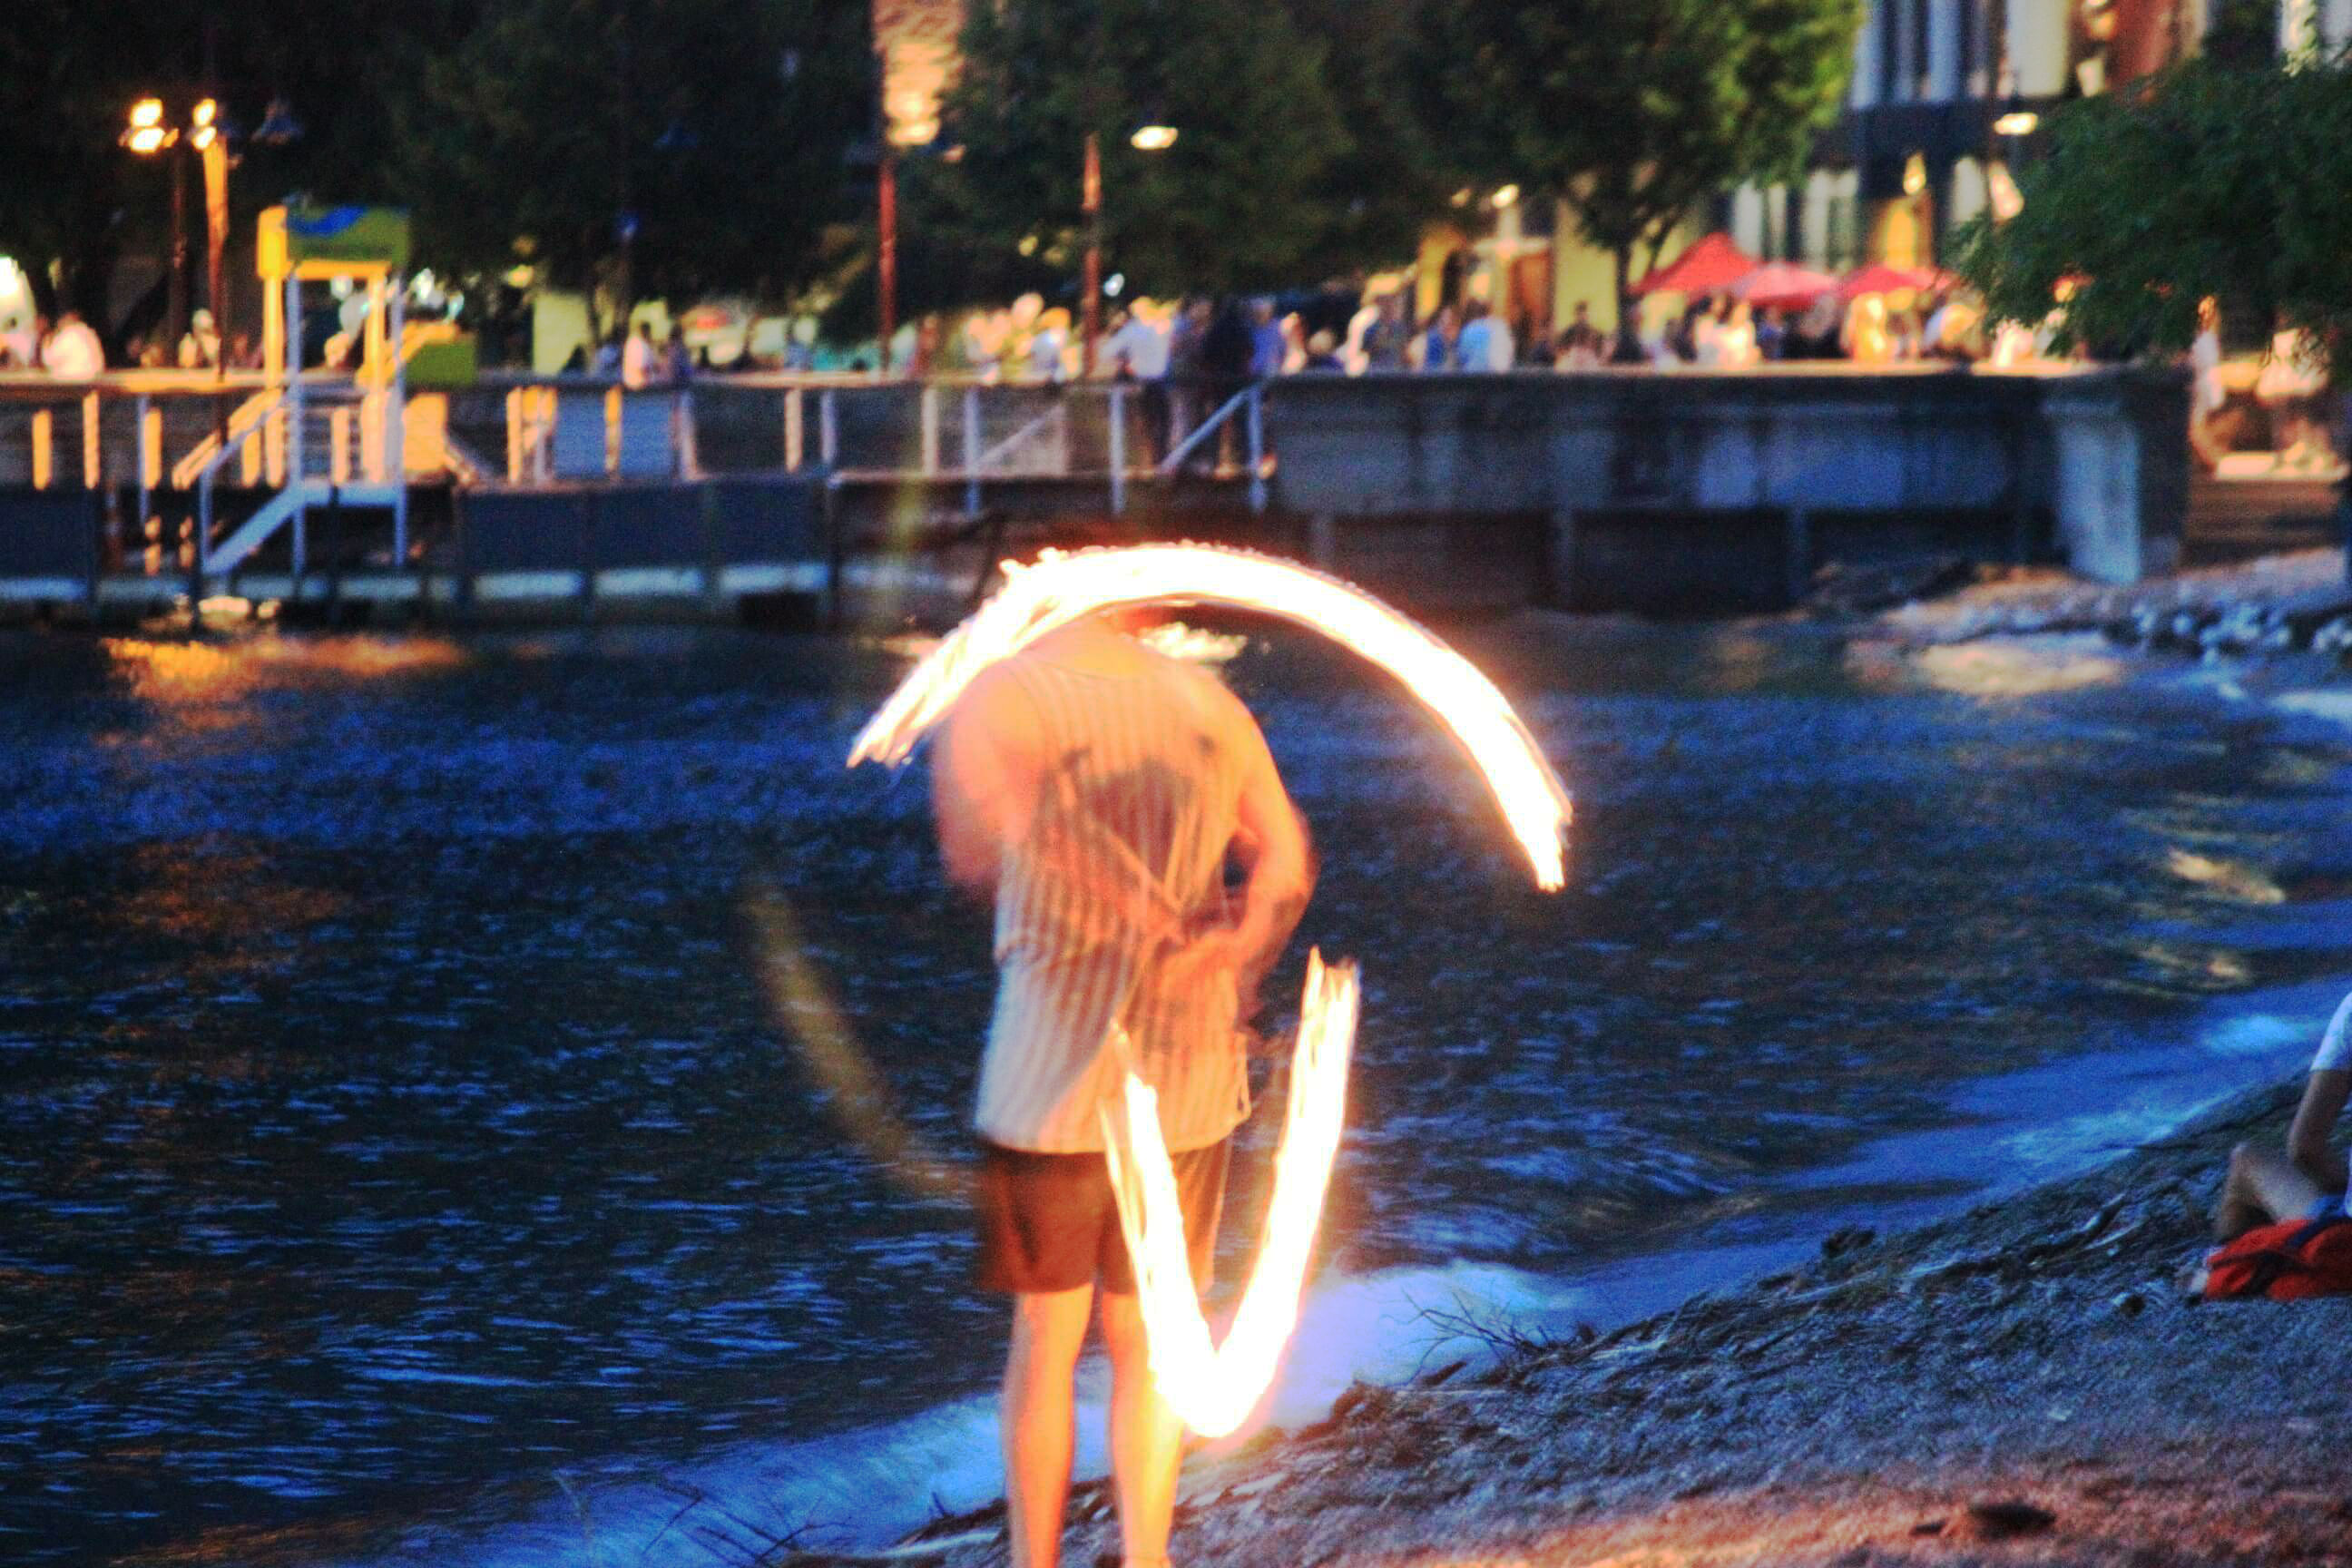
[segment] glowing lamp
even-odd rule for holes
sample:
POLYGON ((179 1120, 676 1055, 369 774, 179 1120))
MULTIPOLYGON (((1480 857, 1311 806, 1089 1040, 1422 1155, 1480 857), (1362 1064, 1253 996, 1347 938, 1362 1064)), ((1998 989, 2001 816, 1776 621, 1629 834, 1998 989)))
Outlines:
POLYGON ((217 105, 215 100, 207 98, 196 103, 192 111, 191 121, 194 126, 200 129, 214 126, 217 114, 217 105))
POLYGON ((1496 190, 1491 198, 1494 206, 1498 210, 1507 208, 1517 204, 1520 196, 1520 187, 1515 184, 1508 184, 1496 190))
POLYGON ((135 130, 160 126, 163 110, 160 98, 149 97, 137 100, 131 110, 130 123, 135 130))
POLYGON ((130 132, 125 140, 125 143, 134 153, 152 154, 169 145, 171 135, 159 126, 151 124, 138 127, 130 132))
POLYGON ((2032 134, 2038 128, 2038 114, 2019 105, 2007 110, 1994 121, 1993 129, 2000 136, 2019 137, 2032 134))
POLYGON ((1179 133, 1175 127, 1164 124, 1149 124, 1137 128, 1130 136, 1130 144, 1139 151, 1150 152, 1165 151, 1176 142, 1179 133))

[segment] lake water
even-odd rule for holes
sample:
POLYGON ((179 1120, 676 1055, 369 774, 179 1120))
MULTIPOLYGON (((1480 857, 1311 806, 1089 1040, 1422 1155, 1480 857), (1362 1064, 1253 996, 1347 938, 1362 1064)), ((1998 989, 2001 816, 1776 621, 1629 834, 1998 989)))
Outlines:
MULTIPOLYGON (((621 630, 485 638, 0 639, 0 1560, 538 1564, 740 1562, 769 1539, 876 1540, 995 1491, 990 1400, 1002 1307, 969 1292, 962 1211, 917 1168, 957 1164, 991 983, 984 915, 947 894, 929 841, 925 777, 842 770, 848 735, 906 666, 892 647, 716 631, 621 630), (840 1092, 861 1069, 887 1090, 879 1101, 840 1092)), ((2300 1062, 2352 971, 2352 736, 2313 698, 2290 713, 2208 671, 2128 666, 2082 642, 1905 654, 1795 626, 1655 627, 1531 617, 1465 633, 1557 759, 1579 805, 1570 889, 1539 896, 1462 763, 1390 688, 1287 633, 1259 637, 1226 673, 1260 715, 1324 858, 1301 939, 1363 961, 1368 990, 1352 1111, 1309 1322, 1275 1415, 1309 1415, 1351 1375, 1394 1376, 1464 1352, 1431 1313, 1608 1324, 1802 1253, 1840 1225, 1896 1226, 2073 1167, 2300 1062)), ((1245 1262, 1267 1150, 1254 1135, 1238 1166, 1223 1256, 1245 1262)), ((1296 996, 1297 953, 1269 993, 1296 996)))

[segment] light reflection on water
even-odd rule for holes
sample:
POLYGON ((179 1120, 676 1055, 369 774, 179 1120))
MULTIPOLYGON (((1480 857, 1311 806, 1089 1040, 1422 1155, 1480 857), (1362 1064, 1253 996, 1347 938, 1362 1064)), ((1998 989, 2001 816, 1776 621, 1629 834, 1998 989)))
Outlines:
MULTIPOLYGON (((658 1471, 729 1444, 783 1444, 938 1405, 984 1388, 999 1345, 998 1309, 964 1289, 969 1248, 952 1196, 892 1178, 847 1139, 765 1012, 752 889, 776 888, 911 1139, 957 1160, 991 980, 983 920, 945 894, 931 858, 921 782, 844 773, 846 740, 903 666, 887 649, 711 632, 648 631, 485 640, 259 637, 219 645, 11 638, 0 650, 0 1508, 9 1561, 64 1562, 189 1546, 220 1561, 305 1561, 361 1552, 423 1521, 540 1503, 552 1473, 658 1471)), ((1345 1274, 1497 1264, 1562 1276, 1690 1244, 1761 1245, 1857 1203, 1901 1203, 1974 1179, 1948 1166, 1815 1182, 1882 1142, 1948 1128, 1960 1089, 2158 1034, 2213 998, 2316 981, 2346 967, 2339 944, 2250 938, 2242 923, 2352 886, 2341 744, 2112 668, 2079 679, 2080 650, 1926 661, 1789 626, 1652 629, 1531 619, 1472 638, 1559 760, 1580 806, 1570 890, 1534 895, 1466 771, 1391 690, 1288 638, 1232 663, 1317 831, 1326 872, 1302 937, 1364 960, 1369 985, 1353 1120, 1328 1230, 1345 1274)), ((1247 1163, 1234 1212, 1255 1213, 1247 1163)))

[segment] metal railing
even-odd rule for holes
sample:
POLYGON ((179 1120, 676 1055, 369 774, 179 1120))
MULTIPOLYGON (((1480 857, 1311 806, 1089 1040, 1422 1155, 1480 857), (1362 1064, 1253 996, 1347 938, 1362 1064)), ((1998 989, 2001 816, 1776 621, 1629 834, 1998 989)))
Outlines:
POLYGON ((533 486, 816 471, 842 484, 919 479, 946 491, 976 514, 992 485, 1045 482, 1099 487, 1112 512, 1127 510, 1137 487, 1195 473, 1235 479, 1244 449, 1254 507, 1265 505, 1267 451, 1259 391, 1244 387, 1210 409, 1205 387, 1152 382, 1008 383, 832 376, 709 375, 680 386, 629 390, 601 377, 487 375, 478 385, 434 394, 446 409, 446 438, 436 449, 429 418, 412 431, 393 422, 389 392, 333 373, 309 372, 290 388, 269 388, 250 376, 115 374, 86 387, 0 374, 0 486, 137 489, 142 519, 154 492, 279 489, 296 479, 327 484, 394 483, 410 459, 464 486, 533 486))

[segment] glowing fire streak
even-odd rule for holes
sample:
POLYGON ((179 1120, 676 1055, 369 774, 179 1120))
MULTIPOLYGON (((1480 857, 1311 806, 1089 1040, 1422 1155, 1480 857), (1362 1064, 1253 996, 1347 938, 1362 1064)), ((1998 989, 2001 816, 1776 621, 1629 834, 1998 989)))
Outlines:
MULTIPOLYGON (((1395 675, 1461 743, 1489 786, 1545 889, 1562 886, 1569 795, 1507 702, 1482 673, 1430 634, 1360 590, 1314 571, 1249 552, 1201 545, 1159 545, 1046 554, 1027 569, 1006 563, 1004 589, 923 658, 857 737, 848 762, 901 763, 981 671, 1055 630, 1103 608, 1144 604, 1216 604, 1275 616, 1324 634, 1395 675)), ((1353 964, 1327 965, 1311 953, 1286 1118, 1261 1249, 1224 1342, 1213 1346, 1194 1290, 1173 1169, 1161 1137, 1154 1092, 1130 1069, 1120 1100, 1101 1107, 1108 1163, 1138 1282, 1155 1382, 1186 1425, 1205 1436, 1223 1436, 1243 1423, 1270 1384, 1293 1329, 1344 1119, 1347 1079, 1359 1008, 1359 980, 1353 964)), ((1112 1045, 1127 1058, 1125 1036, 1115 1034, 1112 1045)))
POLYGON ((923 660, 859 733, 848 761, 899 763, 982 670, 1055 629, 1105 608, 1142 604, 1213 604, 1269 615, 1323 634, 1390 672, 1451 732, 1486 782, 1543 889, 1555 891, 1565 883, 1562 837, 1571 816, 1567 792, 1504 697, 1478 668, 1411 620, 1350 584, 1292 563, 1246 552, 1192 543, 1049 552, 1027 568, 1006 563, 1004 587, 923 660))
POLYGON ((1139 1289, 1154 1381, 1186 1426, 1207 1436, 1223 1436, 1245 1420, 1274 1377, 1295 1322, 1344 1120, 1346 1083, 1358 1013, 1360 983, 1353 964, 1327 967, 1318 952, 1310 952, 1285 1123, 1260 1253, 1223 1342, 1213 1346, 1192 1278, 1179 1190, 1160 1129, 1154 1091, 1131 1072, 1126 1077, 1124 1102, 1101 1108, 1108 1163, 1139 1289))

